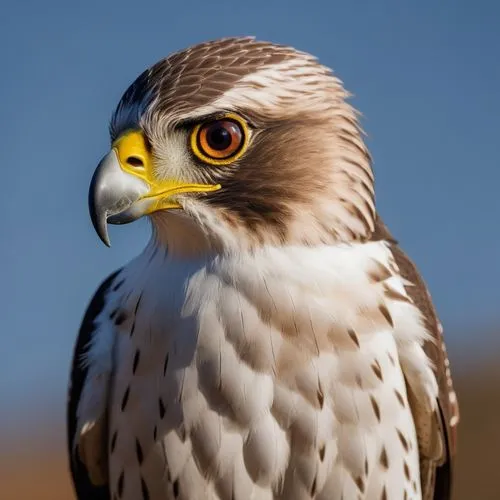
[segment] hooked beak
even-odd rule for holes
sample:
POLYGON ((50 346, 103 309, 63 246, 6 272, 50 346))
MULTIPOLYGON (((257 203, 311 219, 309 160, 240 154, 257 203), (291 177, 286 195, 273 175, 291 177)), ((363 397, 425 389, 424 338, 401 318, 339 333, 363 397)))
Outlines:
POLYGON ((142 133, 138 131, 129 131, 124 134, 113 143, 113 148, 100 162, 93 175, 89 190, 89 210, 92 223, 100 239, 109 247, 110 243, 107 227, 107 223, 116 224, 126 224, 159 210, 178 208, 183 208, 172 196, 189 192, 208 192, 220 189, 221 185, 190 184, 172 179, 157 179, 154 174, 151 154, 148 149, 142 133))
POLYGON ((110 243, 107 228, 107 222, 114 224, 128 223, 141 217, 144 212, 144 203, 136 203, 148 190, 147 184, 139 178, 122 171, 115 149, 113 149, 101 160, 92 178, 89 191, 89 210, 92 223, 99 237, 109 247, 110 243))

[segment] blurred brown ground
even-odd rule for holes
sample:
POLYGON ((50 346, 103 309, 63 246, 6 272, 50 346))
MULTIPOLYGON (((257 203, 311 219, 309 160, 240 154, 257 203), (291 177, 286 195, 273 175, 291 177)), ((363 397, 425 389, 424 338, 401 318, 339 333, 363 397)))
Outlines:
MULTIPOLYGON (((455 479, 454 500, 500 500, 500 363, 493 360, 455 374, 455 381, 461 408, 461 423, 459 435, 459 451, 455 479)), ((31 442, 17 443, 13 451, 0 450, 0 499, 7 500, 74 500, 73 494, 68 472, 63 437, 60 429, 51 429, 47 427, 41 430, 47 436, 44 440, 39 438, 36 445, 31 442)))

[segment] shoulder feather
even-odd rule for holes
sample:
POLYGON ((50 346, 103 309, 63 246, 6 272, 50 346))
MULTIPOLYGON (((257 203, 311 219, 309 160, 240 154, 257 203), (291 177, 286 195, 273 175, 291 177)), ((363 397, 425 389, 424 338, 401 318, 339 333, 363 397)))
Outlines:
MULTIPOLYGON (((78 445, 78 409, 89 367, 85 360, 86 354, 95 334, 95 319, 104 310, 106 296, 120 270, 118 270, 108 277, 100 286, 94 295, 87 309, 81 324, 74 350, 70 376, 69 393, 67 408, 67 440, 71 474, 78 499, 109 500, 110 496, 105 475, 98 480, 90 474, 80 454, 75 452, 78 445), (96 482, 101 483, 100 486, 95 486, 96 482)), ((105 419, 98 424, 97 435, 101 440, 102 458, 106 457, 105 442, 106 424, 105 419)))
POLYGON ((430 294, 424 281, 413 262, 400 247, 380 218, 376 221, 376 227, 372 236, 372 240, 384 240, 389 243, 402 276, 409 283, 406 287, 408 294, 421 312, 423 317, 425 326, 431 337, 424 345, 424 349, 434 369, 439 389, 437 404, 438 408, 437 421, 444 445, 443 451, 437 460, 427 461, 421 461, 423 492, 425 500, 444 500, 451 499, 452 467, 456 451, 457 427, 459 416, 457 400, 453 385, 441 324, 437 316, 430 294))

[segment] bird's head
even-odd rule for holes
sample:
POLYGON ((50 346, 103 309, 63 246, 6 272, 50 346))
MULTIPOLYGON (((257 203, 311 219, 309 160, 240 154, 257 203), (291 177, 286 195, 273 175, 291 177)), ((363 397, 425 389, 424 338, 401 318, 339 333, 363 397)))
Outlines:
POLYGON ((177 237, 175 228, 184 223, 196 227, 210 245, 227 248, 245 246, 297 244, 308 245, 365 239, 373 230, 375 214, 373 179, 369 154, 364 144, 356 112, 345 100, 348 96, 340 81, 312 56, 287 47, 256 41, 251 38, 232 38, 200 44, 169 56, 141 74, 123 95, 111 120, 111 150, 101 161, 93 176, 89 196, 91 218, 98 235, 108 245, 107 223, 122 224, 150 215, 157 235, 167 241, 177 237))

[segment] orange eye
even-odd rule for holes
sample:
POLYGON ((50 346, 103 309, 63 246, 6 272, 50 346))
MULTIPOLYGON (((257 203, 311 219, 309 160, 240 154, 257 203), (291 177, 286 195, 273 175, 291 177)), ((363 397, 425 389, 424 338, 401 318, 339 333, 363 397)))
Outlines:
POLYGON ((201 151, 208 156, 217 159, 226 159, 236 153, 243 143, 243 132, 240 127, 235 121, 229 120, 216 120, 216 121, 203 125, 198 132, 198 145, 201 151))
POLYGON ((247 142, 247 133, 246 124, 238 117, 229 116, 224 118, 200 124, 195 127, 192 132, 191 141, 193 152, 202 160, 211 164, 226 164, 230 163, 236 159, 242 154, 247 142))

